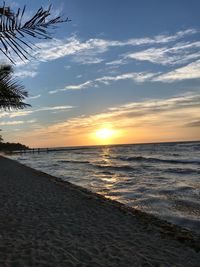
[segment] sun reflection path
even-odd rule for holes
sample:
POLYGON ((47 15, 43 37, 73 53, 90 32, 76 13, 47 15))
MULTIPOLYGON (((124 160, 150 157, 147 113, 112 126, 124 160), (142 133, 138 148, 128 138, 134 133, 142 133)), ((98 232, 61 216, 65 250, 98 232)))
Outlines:
POLYGON ((111 149, 108 147, 104 147, 102 150, 101 156, 103 161, 107 164, 105 165, 110 165, 111 163, 111 149))
POLYGON ((98 193, 102 194, 106 197, 110 192, 115 184, 118 180, 119 179, 118 174, 113 172, 110 170, 109 169, 110 166, 113 166, 113 160, 112 149, 109 148, 111 147, 103 147, 101 148, 100 159, 101 165, 106 167, 107 165, 108 169, 108 170, 101 171, 97 173, 96 174, 97 179, 99 179, 102 181, 103 181, 101 188, 99 188, 98 193))

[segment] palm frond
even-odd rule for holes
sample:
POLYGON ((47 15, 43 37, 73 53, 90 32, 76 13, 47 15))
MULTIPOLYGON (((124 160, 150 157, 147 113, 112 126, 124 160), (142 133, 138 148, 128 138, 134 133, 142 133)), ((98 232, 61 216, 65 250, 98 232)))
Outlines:
POLYGON ((31 106, 30 105, 23 102, 24 100, 28 95, 27 91, 25 91, 23 86, 18 83, 12 76, 13 68, 9 65, 1 65, 0 68, 0 109, 22 109, 26 107, 31 106))
POLYGON ((0 50, 12 63, 15 63, 12 54, 13 53, 22 60, 26 60, 31 54, 30 49, 34 49, 31 43, 26 41, 25 37, 29 36, 33 38, 42 39, 50 39, 51 35, 48 29, 50 28, 54 28, 57 24, 69 21, 71 21, 67 18, 63 19, 59 16, 55 18, 47 20, 51 14, 51 4, 47 10, 46 10, 41 7, 37 11, 32 17, 32 18, 25 22, 23 22, 24 15, 26 10, 26 6, 22 9, 19 8, 16 13, 12 12, 9 7, 4 6, 0 8, 0 41, 1 45, 0 50))
POLYGON ((5 4, 5 2, 3 2, 3 6, 1 7, 0 8, 0 15, 2 15, 10 18, 13 17, 13 11, 12 13, 10 7, 6 7, 5 4))

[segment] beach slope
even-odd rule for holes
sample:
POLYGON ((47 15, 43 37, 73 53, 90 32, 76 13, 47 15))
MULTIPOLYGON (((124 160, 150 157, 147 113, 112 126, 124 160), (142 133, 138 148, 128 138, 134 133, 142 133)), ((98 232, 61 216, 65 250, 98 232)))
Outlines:
POLYGON ((195 243, 187 232, 185 234, 191 242, 182 242, 180 233, 171 235, 168 224, 155 222, 150 216, 144 216, 119 204, 109 201, 97 195, 48 175, 37 171, 6 158, 0 156, 0 266, 62 266, 66 267, 75 266, 107 267, 112 266, 122 267, 131 266, 199 266, 200 260, 200 253, 194 250, 195 243))

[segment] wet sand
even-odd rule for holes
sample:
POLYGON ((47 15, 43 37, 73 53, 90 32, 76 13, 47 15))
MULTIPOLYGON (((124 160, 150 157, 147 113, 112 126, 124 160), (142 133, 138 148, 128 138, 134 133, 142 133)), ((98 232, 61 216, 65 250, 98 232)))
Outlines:
POLYGON ((0 266, 62 266, 66 267, 75 266, 107 267, 112 266, 120 267, 135 266, 200 266, 199 240, 195 234, 159 220, 112 201, 106 199, 79 187, 63 181, 59 179, 22 165, 12 160, 0 157, 0 266))

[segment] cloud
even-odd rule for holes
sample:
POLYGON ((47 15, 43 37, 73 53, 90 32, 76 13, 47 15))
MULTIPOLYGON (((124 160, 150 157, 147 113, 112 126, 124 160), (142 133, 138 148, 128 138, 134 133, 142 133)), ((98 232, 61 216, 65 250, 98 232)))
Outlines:
POLYGON ((49 111, 64 110, 68 110, 74 108, 74 106, 55 106, 53 107, 42 107, 33 111, 34 112, 49 111))
POLYGON ((183 67, 181 67, 167 73, 162 74, 157 77, 153 78, 152 81, 168 82, 172 82, 177 81, 191 79, 199 79, 200 77, 200 60, 195 61, 183 67))
POLYGON ((35 123, 36 121, 36 119, 32 119, 34 120, 22 121, 11 121, 7 122, 9 121, 4 121, 0 122, 0 126, 12 126, 21 125, 27 123, 32 124, 30 123, 35 123))
POLYGON ((87 81, 85 82, 80 84, 74 85, 69 85, 62 89, 54 90, 52 90, 47 93, 52 94, 53 94, 64 91, 71 90, 79 90, 90 87, 93 85, 93 81, 87 81))
POLYGON ((114 66, 126 64, 127 62, 127 61, 123 56, 123 59, 114 60, 109 62, 106 62, 106 65, 110 66, 114 66))
POLYGON ((31 100, 40 98, 42 96, 39 94, 37 95, 28 97, 27 100, 31 100))
POLYGON ((150 61, 148 62, 164 65, 168 65, 183 64, 195 59, 200 58, 200 54, 199 50, 200 46, 200 42, 194 42, 190 43, 188 42, 186 43, 179 43, 172 47, 151 48, 141 51, 133 53, 129 53, 129 54, 125 56, 125 59, 134 59, 142 61, 150 61))
POLYGON ((91 62, 91 58, 96 57, 97 54, 102 53, 106 51, 108 47, 106 41, 98 39, 90 39, 84 42, 82 42, 76 37, 72 37, 65 40, 61 40, 57 39, 51 41, 47 43, 47 42, 38 43, 37 45, 40 49, 36 51, 35 56, 35 57, 44 62, 57 59, 62 57, 69 56, 77 56, 74 58, 76 62, 86 62, 88 58, 91 62))
POLYGON ((0 113, 0 118, 5 118, 3 117, 9 118, 13 118, 18 117, 27 116, 33 113, 33 111, 27 110, 25 111, 14 111, 4 112, 0 113))
POLYGON ((200 119, 193 121, 186 124, 184 125, 187 127, 196 127, 194 128, 198 127, 199 129, 200 125, 200 119))
POLYGON ((24 121, 14 121, 10 122, 2 121, 4 122, 0 122, 0 126, 12 126, 19 125, 24 123, 24 121))
POLYGON ((93 85, 93 81, 89 81, 91 80, 87 81, 83 83, 75 85, 69 85, 65 87, 66 88, 60 90, 60 91, 73 90, 78 90, 90 87, 93 85))
POLYGON ((38 73, 37 71, 31 70, 30 71, 26 70, 17 70, 14 74, 15 77, 25 78, 29 77, 34 78, 38 73))
POLYGON ((43 107, 36 109, 20 111, 7 111, 0 113, 0 118, 13 118, 27 116, 37 112, 60 111, 66 111, 76 107, 68 105, 67 105, 65 106, 61 106, 47 107, 43 107))
POLYGON ((101 82, 107 84, 112 81, 128 80, 132 80, 138 82, 143 82, 150 79, 150 78, 155 76, 155 73, 150 73, 140 72, 136 73, 135 72, 131 73, 128 73, 122 74, 115 76, 106 76, 99 78, 94 81, 99 82, 101 82))
POLYGON ((104 59, 98 57, 94 57, 89 55, 85 56, 82 56, 78 55, 80 56, 75 56, 73 59, 74 62, 77 63, 83 64, 85 65, 94 64, 98 64, 104 61, 104 59))
POLYGON ((69 65, 67 65, 63 67, 67 70, 71 69, 71 66, 69 65))
POLYGON ((71 90, 79 90, 92 87, 97 87, 101 84, 109 85, 112 82, 127 80, 132 80, 139 83, 149 80, 156 75, 158 75, 158 73, 149 73, 141 72, 137 73, 133 72, 134 73, 127 73, 114 76, 104 76, 93 80, 89 80, 83 83, 78 84, 74 85, 68 85, 64 87, 66 88, 50 91, 49 90, 49 94, 53 94, 64 91, 71 90))

